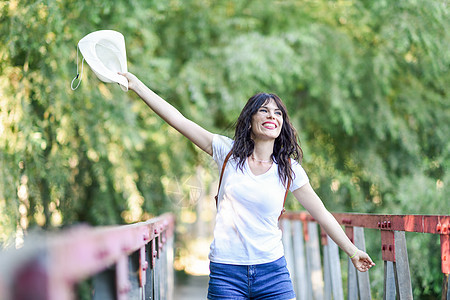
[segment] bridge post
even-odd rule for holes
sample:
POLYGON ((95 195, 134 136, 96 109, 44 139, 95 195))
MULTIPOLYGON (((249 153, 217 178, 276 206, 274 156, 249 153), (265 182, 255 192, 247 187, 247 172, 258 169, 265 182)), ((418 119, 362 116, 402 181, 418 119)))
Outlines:
POLYGON ((303 229, 302 222, 296 220, 292 221, 293 233, 293 250, 295 254, 294 257, 294 266, 296 277, 296 279, 294 283, 296 291, 297 299, 301 300, 305 300, 312 299, 312 293, 310 279, 307 269, 305 257, 305 249, 303 233, 303 229))
POLYGON ((333 299, 332 298, 332 287, 331 289, 332 281, 330 269, 330 259, 328 251, 328 246, 326 243, 326 236, 325 239, 322 232, 322 236, 323 262, 323 267, 324 287, 324 299, 329 300, 333 299))
POLYGON ((122 255, 118 260, 116 264, 116 289, 117 293, 116 295, 118 300, 127 300, 128 298, 128 293, 131 289, 131 285, 128 278, 128 268, 129 266, 127 257, 122 255))
MULTIPOLYGON (((350 300, 357 300, 359 299, 358 294, 358 286, 356 270, 353 265, 351 261, 348 257, 347 262, 347 268, 348 272, 347 279, 347 286, 348 294, 347 299, 350 300)), ((345 232, 350 240, 354 243, 354 227, 345 225, 345 232)))
POLYGON ((450 221, 444 222, 446 221, 440 221, 436 226, 437 232, 440 233, 441 255, 441 267, 443 275, 442 295, 441 298, 443 300, 450 300, 450 280, 449 282, 450 266, 450 221))
POLYGON ((394 239, 395 249, 394 247, 395 259, 394 266, 397 291, 400 300, 407 299, 413 299, 412 289, 408 258, 405 235, 405 231, 394 231, 394 239))
POLYGON ((160 290, 161 288, 161 268, 160 255, 161 253, 159 245, 160 240, 159 237, 156 237, 155 240, 156 257, 155 261, 154 276, 154 288, 155 286, 154 293, 154 300, 161 300, 160 290))
MULTIPOLYGON (((361 272, 357 271, 358 287, 359 292, 360 300, 371 299, 370 281, 369 276, 369 272, 361 272)), ((355 245, 360 249, 364 251, 366 251, 364 232, 364 228, 360 227, 354 227, 354 231, 355 245)))
POLYGON ((128 277, 129 287, 130 289, 127 295, 129 300, 130 299, 140 299, 142 296, 142 291, 143 287, 141 286, 140 277, 140 267, 141 269, 140 260, 140 250, 136 251, 135 251, 128 256, 128 277))
POLYGON ((294 285, 297 280, 298 274, 296 274, 294 267, 294 254, 292 244, 292 240, 293 234, 291 228, 291 221, 288 219, 282 219, 281 222, 281 226, 283 231, 282 240, 285 251, 285 259, 286 257, 287 268, 290 274, 293 285, 294 285))
MULTIPOLYGON (((339 253, 339 249, 336 243, 327 235, 325 235, 324 240, 323 252, 324 254, 324 272, 328 272, 328 280, 325 280, 325 287, 326 299, 343 300, 344 298, 343 294, 342 281, 339 253)), ((325 274, 325 278, 327 277, 325 274)))
POLYGON ((174 270, 173 266, 174 258, 174 235, 172 234, 167 238, 166 250, 167 264, 166 262, 167 270, 167 300, 173 300, 174 294, 173 296, 174 290, 174 270))
POLYGON ((317 223, 313 222, 308 222, 307 225, 308 235, 308 239, 306 242, 306 250, 307 264, 310 274, 312 285, 313 299, 324 299, 324 288, 322 268, 321 264, 320 251, 319 240, 318 227, 317 223))
MULTIPOLYGON (((352 262, 350 258, 348 258, 348 299, 351 300, 355 299, 356 300, 360 299, 361 300, 371 299, 370 284, 369 276, 368 272, 361 272, 357 271, 352 262)), ((364 229, 360 227, 346 225, 345 228, 346 233, 350 240, 361 250, 366 251, 365 246, 364 229)))
POLYGON ((444 277, 442 291, 442 300, 449 300, 450 298, 450 287, 449 274, 444 274, 444 277))
POLYGON ((146 259, 147 262, 148 260, 148 266, 146 270, 146 281, 144 293, 145 295, 145 299, 154 299, 154 266, 155 262, 154 259, 156 258, 156 254, 154 254, 154 246, 155 242, 153 238, 145 247, 146 251, 145 255, 146 259))
POLYGON ((384 287, 383 300, 395 300, 396 298, 396 286, 397 286, 394 273, 394 267, 393 262, 389 261, 384 261, 384 287))

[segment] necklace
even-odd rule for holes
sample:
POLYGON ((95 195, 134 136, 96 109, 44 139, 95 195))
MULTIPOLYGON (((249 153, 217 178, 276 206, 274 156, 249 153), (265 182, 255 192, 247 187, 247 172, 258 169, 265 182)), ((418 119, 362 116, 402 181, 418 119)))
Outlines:
POLYGON ((255 158, 253 154, 252 153, 251 158, 255 161, 261 163, 272 163, 272 160, 267 160, 269 161, 265 160, 259 160, 255 158))

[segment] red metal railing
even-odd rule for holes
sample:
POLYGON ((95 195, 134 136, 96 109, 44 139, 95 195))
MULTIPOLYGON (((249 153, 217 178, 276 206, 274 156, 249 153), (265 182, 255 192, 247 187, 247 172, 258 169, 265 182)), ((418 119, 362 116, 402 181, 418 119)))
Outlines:
POLYGON ((93 299, 172 299, 173 287, 173 238, 175 221, 172 214, 165 214, 144 222, 121 226, 99 227, 80 226, 58 232, 54 234, 36 235, 31 235, 26 239, 24 248, 0 253, 0 299, 46 299, 54 300, 76 299, 75 290, 76 284, 88 278, 92 278, 93 291, 93 299))
MULTIPOLYGON (((93 299, 172 299, 173 291, 173 247, 174 217, 170 213, 144 222, 130 225, 94 228, 86 226, 76 227, 53 234, 37 235, 30 235, 22 249, 0 253, 0 299, 55 299, 62 300, 75 298, 75 288, 78 283, 88 278, 92 279, 93 299)), ((380 248, 384 265, 384 299, 412 299, 412 291, 406 245, 405 232, 439 234, 441 245, 441 268, 443 275, 442 299, 450 300, 449 284, 450 256, 449 230, 450 216, 388 215, 356 214, 335 213, 334 215, 352 241, 361 249, 365 249, 364 228, 380 230, 381 240, 380 248)), ((310 215, 304 212, 287 212, 281 220, 286 257, 297 294, 297 299, 343 299, 342 281, 338 248, 323 230, 319 233, 318 226, 310 215), (324 248, 321 252, 319 244, 324 248)), ((357 272, 348 261, 347 286, 348 299, 371 299, 369 272, 363 273, 357 272)))
MULTIPOLYGON (((442 299, 450 299, 449 283, 450 263, 450 215, 384 215, 349 213, 333 213, 335 217, 341 225, 345 226, 345 231, 348 237, 361 249, 365 249, 364 228, 380 230, 381 242, 380 248, 385 269, 384 276, 384 299, 413 299, 405 236, 405 232, 440 234, 441 254, 441 269, 443 277, 442 299)), ((303 286, 296 282, 298 293, 298 299, 319 299, 333 295, 334 299, 339 299, 343 297, 339 262, 338 248, 322 229, 321 232, 321 243, 324 248, 322 252, 324 256, 322 268, 320 264, 320 258, 314 257, 314 253, 320 253, 319 248, 317 225, 312 217, 307 212, 288 212, 283 216, 282 223, 284 234, 283 239, 288 263, 293 277, 311 277, 312 272, 316 274, 316 280, 323 280, 315 286, 311 279, 301 281, 309 283, 309 286, 303 286), (307 264, 302 261, 309 260, 307 264), (322 269, 325 275, 321 275, 322 269)), ((361 273, 356 271, 349 261, 348 278, 348 299, 370 299, 370 285, 368 273, 361 273)))

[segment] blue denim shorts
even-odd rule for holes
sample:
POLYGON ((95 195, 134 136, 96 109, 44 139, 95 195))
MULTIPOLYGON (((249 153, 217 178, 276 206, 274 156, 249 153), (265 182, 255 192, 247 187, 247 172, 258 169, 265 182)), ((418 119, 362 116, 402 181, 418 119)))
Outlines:
POLYGON ((284 256, 277 260, 269 263, 253 265, 235 265, 210 262, 210 274, 208 292, 208 299, 212 300, 217 299, 231 299, 235 300, 248 299, 261 299, 284 300, 295 298, 292 282, 288 271, 286 267, 286 261, 284 256))

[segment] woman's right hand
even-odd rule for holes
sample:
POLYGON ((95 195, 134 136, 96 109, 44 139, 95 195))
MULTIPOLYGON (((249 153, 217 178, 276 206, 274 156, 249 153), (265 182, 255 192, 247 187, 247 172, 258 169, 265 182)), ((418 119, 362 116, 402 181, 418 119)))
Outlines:
POLYGON ((355 254, 351 259, 352 262, 357 270, 361 272, 364 272, 368 271, 371 267, 375 266, 375 264, 366 252, 363 251, 358 249, 355 253, 355 254))
POLYGON ((118 72, 118 74, 127 78, 128 82, 128 89, 132 90, 136 92, 136 89, 140 81, 135 75, 129 72, 124 73, 120 72, 118 72))

